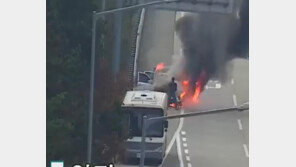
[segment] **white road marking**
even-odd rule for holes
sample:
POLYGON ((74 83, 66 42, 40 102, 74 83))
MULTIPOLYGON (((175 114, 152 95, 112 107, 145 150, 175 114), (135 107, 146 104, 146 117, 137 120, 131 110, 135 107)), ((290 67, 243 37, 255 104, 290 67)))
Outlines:
POLYGON ((183 143, 183 147, 187 147, 188 146, 187 143, 183 143))
POLYGON ((192 167, 191 163, 187 163, 187 167, 192 167))
POLYGON ((206 84, 205 88, 208 89, 208 86, 206 84))
POLYGON ((232 86, 234 83, 234 79, 232 77, 231 82, 232 86))
POLYGON ((187 155, 189 152, 189 150, 188 149, 184 149, 184 151, 187 155))
MULTIPOLYGON (((181 130, 183 126, 184 118, 180 118, 180 121, 177 129, 168 146, 165 153, 165 157, 164 157, 163 161, 165 160, 173 145, 176 140, 177 137, 181 130)), ((182 108, 181 110, 181 114, 184 114, 184 110, 182 108)))
POLYGON ((186 142, 188 140, 184 137, 182 138, 183 142, 186 142))
POLYGON ((235 108, 237 105, 237 99, 235 94, 233 94, 233 101, 235 108))
POLYGON ((243 144, 243 147, 245 152, 245 156, 249 158, 249 156, 248 149, 246 144, 243 144))
POLYGON ((181 131, 182 136, 183 135, 186 135, 186 132, 185 131, 181 131))
POLYGON ((220 83, 216 83, 215 86, 216 89, 220 89, 221 88, 221 84, 220 83))
POLYGON ((243 129, 241 120, 239 119, 237 119, 238 124, 239 128, 239 130, 242 130, 243 129))
POLYGON ((180 167, 184 167, 183 159, 182 156, 183 158, 181 148, 180 142, 181 143, 180 139, 180 135, 178 132, 176 140, 177 149, 178 157, 180 163, 180 167))
POLYGON ((186 160, 189 161, 190 161, 190 156, 185 156, 186 160))

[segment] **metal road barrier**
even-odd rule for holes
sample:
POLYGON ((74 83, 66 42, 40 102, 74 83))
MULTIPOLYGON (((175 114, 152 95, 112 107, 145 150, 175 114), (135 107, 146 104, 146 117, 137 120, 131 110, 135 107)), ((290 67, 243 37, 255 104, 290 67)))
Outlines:
POLYGON ((137 64, 139 53, 140 44, 142 33, 144 19, 145 13, 145 9, 141 9, 143 10, 140 10, 136 21, 136 27, 135 27, 133 32, 134 32, 132 40, 133 40, 132 44, 130 61, 129 66, 129 72, 128 76, 131 84, 132 84, 133 87, 135 87, 137 82, 137 64))

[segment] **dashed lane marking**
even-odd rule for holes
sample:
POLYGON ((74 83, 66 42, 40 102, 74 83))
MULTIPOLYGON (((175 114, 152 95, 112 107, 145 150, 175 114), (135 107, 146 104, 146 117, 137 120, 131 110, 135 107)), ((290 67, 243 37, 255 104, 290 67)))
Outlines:
POLYGON ((191 163, 187 163, 187 167, 192 167, 191 163))
POLYGON ((243 144, 243 147, 245 152, 245 156, 249 158, 249 156, 248 149, 246 144, 243 144))
POLYGON ((185 131, 181 131, 182 136, 183 135, 186 135, 186 132, 185 131))
POLYGON ((182 138, 183 142, 186 142, 188 140, 184 137, 182 138))
POLYGON ((184 149, 184 151, 187 155, 189 152, 189 150, 188 149, 184 149))
POLYGON ((241 120, 239 119, 237 119, 238 124, 239 128, 239 130, 242 130, 243 129, 241 120))
POLYGON ((183 147, 187 147, 187 143, 183 143, 183 147))
POLYGON ((233 101, 235 108, 237 105, 237 99, 235 94, 233 94, 233 101))
POLYGON ((186 160, 189 161, 190 161, 190 156, 185 156, 186 160))
POLYGON ((231 82, 232 86, 234 83, 234 79, 232 77, 231 82))

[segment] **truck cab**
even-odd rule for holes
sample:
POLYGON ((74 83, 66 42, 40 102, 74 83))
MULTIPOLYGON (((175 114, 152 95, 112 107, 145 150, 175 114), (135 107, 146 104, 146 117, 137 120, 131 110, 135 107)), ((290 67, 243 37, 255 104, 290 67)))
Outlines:
MULTIPOLYGON (((127 91, 126 95, 122 104, 122 110, 126 113, 128 120, 129 134, 129 138, 125 142, 125 162, 138 162, 140 158, 141 148, 142 127, 143 119, 144 114, 148 118, 166 116, 167 114, 167 98, 168 98, 166 93, 151 91, 127 91)), ((145 151, 145 162, 152 162, 158 164, 162 163, 166 148, 166 143, 167 137, 166 133, 168 126, 167 121, 148 121, 146 125, 145 151)))

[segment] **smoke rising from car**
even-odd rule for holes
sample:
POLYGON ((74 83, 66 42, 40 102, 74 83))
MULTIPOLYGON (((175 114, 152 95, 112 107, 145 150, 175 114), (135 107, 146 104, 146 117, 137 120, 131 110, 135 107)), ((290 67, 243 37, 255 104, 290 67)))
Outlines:
POLYGON ((212 13, 188 14, 178 20, 175 27, 177 34, 181 41, 185 63, 183 71, 188 78, 193 90, 196 82, 200 77, 203 70, 206 74, 202 87, 206 84, 209 78, 219 78, 222 82, 227 80, 227 63, 234 58, 239 57, 246 57, 248 50, 248 11, 248 0, 244 0, 239 12, 239 18, 236 13, 230 14, 218 14, 212 13))

